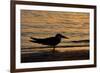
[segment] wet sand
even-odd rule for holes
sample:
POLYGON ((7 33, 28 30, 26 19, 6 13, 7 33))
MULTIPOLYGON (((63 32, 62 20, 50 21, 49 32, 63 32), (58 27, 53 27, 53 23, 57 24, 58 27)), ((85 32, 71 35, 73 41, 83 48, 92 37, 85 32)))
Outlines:
POLYGON ((79 50, 75 50, 69 51, 71 50, 61 51, 57 50, 54 52, 51 51, 53 50, 45 51, 41 51, 43 52, 38 51, 32 52, 33 51, 30 52, 21 54, 21 58, 22 60, 21 61, 22 63, 27 62, 41 62, 54 61, 62 61, 67 60, 65 61, 72 60, 80 60, 89 59, 89 50, 83 50, 85 49, 81 50, 83 49, 79 50))

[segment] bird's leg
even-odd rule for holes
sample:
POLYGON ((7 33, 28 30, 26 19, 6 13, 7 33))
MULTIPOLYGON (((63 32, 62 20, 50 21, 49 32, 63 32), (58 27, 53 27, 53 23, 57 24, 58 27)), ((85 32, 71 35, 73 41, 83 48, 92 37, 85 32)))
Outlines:
POLYGON ((55 51, 55 46, 53 46, 53 54, 55 51))

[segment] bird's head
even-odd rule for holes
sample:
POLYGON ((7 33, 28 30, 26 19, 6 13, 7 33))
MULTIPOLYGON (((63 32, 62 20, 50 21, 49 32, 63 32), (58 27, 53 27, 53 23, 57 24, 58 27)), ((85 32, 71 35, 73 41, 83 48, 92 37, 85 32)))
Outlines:
POLYGON ((60 38, 64 38, 68 39, 68 37, 63 36, 65 35, 60 34, 56 34, 56 37, 60 38))

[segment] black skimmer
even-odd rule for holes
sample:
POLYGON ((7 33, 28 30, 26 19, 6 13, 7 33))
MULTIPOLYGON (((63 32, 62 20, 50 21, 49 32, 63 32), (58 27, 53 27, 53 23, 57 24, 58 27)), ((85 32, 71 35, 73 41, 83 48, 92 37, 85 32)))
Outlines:
POLYGON ((37 38, 35 38, 31 37, 32 40, 30 41, 32 42, 44 45, 48 45, 52 47, 53 47, 53 52, 55 52, 55 48, 57 44, 58 45, 61 41, 62 38, 67 38, 68 40, 68 37, 66 37, 61 34, 56 34, 55 37, 41 38, 43 39, 37 38))

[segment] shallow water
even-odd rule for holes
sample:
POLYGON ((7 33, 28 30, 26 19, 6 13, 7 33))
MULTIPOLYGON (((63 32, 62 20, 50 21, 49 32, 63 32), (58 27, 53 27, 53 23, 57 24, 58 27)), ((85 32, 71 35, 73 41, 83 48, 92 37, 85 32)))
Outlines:
POLYGON ((61 43, 58 44, 56 50, 60 52, 69 51, 73 51, 80 50, 78 51, 85 50, 89 50, 89 13, 75 12, 63 12, 47 11, 43 11, 27 10, 21 10, 21 53, 23 54, 41 52, 47 51, 51 51, 52 49, 53 48, 46 46, 48 45, 43 45, 35 43, 30 42, 30 37, 43 38, 52 37, 56 35, 58 33, 60 33, 69 38, 70 39, 62 39, 61 43))

